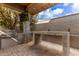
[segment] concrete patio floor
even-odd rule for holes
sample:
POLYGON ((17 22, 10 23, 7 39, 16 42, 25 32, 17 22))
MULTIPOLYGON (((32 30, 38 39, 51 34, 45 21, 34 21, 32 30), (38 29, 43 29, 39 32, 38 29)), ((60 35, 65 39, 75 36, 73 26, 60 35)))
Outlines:
MULTIPOLYGON (((44 41, 43 40, 40 44, 34 47, 33 44, 33 42, 31 42, 27 44, 23 44, 12 47, 0 50, 0 56, 61 56, 63 51, 62 50, 62 46, 57 44, 44 41)), ((70 48, 70 55, 73 56, 79 56, 79 49, 70 48)))

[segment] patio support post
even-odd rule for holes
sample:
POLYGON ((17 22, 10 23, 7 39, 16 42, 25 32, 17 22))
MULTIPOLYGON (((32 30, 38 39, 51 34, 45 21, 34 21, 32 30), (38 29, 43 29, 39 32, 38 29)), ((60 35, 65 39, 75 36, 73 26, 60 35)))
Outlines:
POLYGON ((40 34, 40 37, 35 39, 35 45, 38 45, 41 41, 43 37, 43 34, 40 34))
POLYGON ((38 42, 40 43, 43 37, 43 34, 40 35, 40 40, 38 42))
POLYGON ((65 56, 69 56, 70 52, 70 32, 58 31, 33 31, 33 36, 34 46, 37 42, 37 45, 40 41, 41 39, 42 41, 42 35, 57 35, 57 36, 61 35, 62 36, 62 40, 63 50, 63 54, 61 55, 65 56), (40 40, 35 39, 35 34, 40 34, 41 36, 40 35, 40 40))
POLYGON ((64 56, 68 56, 70 53, 70 33, 66 33, 66 34, 62 36, 63 46, 63 54, 64 56))
POLYGON ((1 48, 1 38, 0 40, 0 50, 1 48))
POLYGON ((40 33, 40 38, 35 39, 37 38, 35 38, 35 33, 33 33, 33 41, 34 45, 38 45, 41 41, 43 37, 42 33, 41 35, 40 33))
POLYGON ((28 21, 24 21, 23 24, 23 32, 25 36, 25 41, 28 42, 30 38, 30 32, 31 34, 30 26, 30 22, 31 18, 30 20, 31 16, 32 15, 28 14, 28 21))
POLYGON ((33 33, 33 44, 35 44, 35 33, 33 33))

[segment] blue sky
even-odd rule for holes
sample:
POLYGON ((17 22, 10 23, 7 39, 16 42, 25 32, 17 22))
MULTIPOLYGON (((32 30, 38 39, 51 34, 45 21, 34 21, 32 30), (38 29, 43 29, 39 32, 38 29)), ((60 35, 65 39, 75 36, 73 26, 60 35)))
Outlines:
POLYGON ((60 17, 67 16, 65 15, 70 15, 75 13, 79 13, 79 4, 77 3, 62 3, 58 4, 55 6, 43 11, 38 14, 38 18, 36 19, 41 20, 46 20, 55 18, 60 17))

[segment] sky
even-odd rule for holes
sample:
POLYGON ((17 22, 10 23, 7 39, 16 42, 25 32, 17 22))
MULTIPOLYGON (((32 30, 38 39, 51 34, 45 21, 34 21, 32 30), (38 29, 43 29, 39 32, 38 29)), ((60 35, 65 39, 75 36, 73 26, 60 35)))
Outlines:
POLYGON ((38 16, 37 19, 40 20, 47 20, 59 17, 62 17, 68 15, 79 13, 79 4, 77 3, 59 3, 61 4, 57 4, 57 5, 43 11, 39 13, 38 12, 38 16))

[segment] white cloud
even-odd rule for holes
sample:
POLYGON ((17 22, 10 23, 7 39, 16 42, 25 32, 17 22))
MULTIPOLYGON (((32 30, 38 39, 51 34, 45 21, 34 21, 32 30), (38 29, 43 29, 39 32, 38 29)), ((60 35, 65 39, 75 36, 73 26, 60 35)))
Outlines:
POLYGON ((72 12, 75 13, 75 12, 79 12, 79 3, 73 3, 72 8, 72 12))
POLYGON ((49 12, 50 10, 51 9, 47 9, 46 12, 49 12))
POLYGON ((52 12, 53 14, 57 15, 63 13, 64 10, 59 8, 58 8, 52 12))
POLYGON ((73 13, 71 12, 66 14, 64 15, 71 15, 73 13))
POLYGON ((73 8, 78 8, 79 4, 79 3, 73 3, 73 8))
POLYGON ((49 9, 46 10, 41 12, 40 11, 39 15, 45 15, 49 13, 49 9))
POLYGON ((68 3, 64 3, 64 6, 68 6, 70 4, 68 3))
POLYGON ((47 17, 50 19, 54 17, 54 15, 51 9, 48 9, 46 12, 47 17))
POLYGON ((55 16, 51 13, 47 13, 47 15, 50 19, 54 17, 55 16))
POLYGON ((44 14, 44 11, 43 11, 38 14, 40 15, 44 14))
MULTIPOLYGON (((48 16, 45 18, 50 19, 53 17, 53 13, 50 12, 50 9, 47 9, 47 10, 40 12, 39 15, 44 15, 48 16)), ((40 17, 41 16, 39 16, 39 17, 40 17)))

